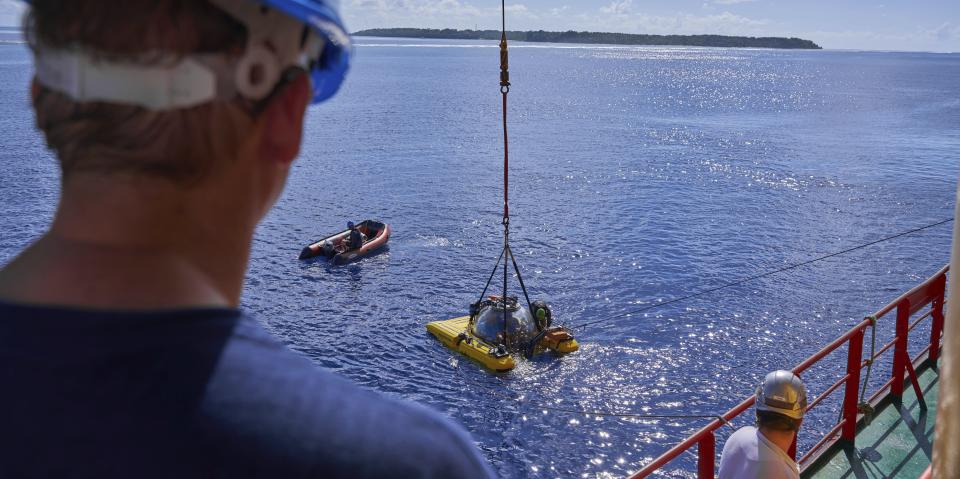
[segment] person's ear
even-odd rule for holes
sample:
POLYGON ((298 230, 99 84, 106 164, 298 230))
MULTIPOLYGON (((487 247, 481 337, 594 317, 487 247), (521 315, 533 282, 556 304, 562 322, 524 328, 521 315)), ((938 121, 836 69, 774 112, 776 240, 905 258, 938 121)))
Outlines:
POLYGON ((289 165, 299 153, 305 113, 311 97, 311 89, 307 74, 300 74, 271 98, 260 118, 263 130, 259 150, 260 158, 269 161, 289 165))

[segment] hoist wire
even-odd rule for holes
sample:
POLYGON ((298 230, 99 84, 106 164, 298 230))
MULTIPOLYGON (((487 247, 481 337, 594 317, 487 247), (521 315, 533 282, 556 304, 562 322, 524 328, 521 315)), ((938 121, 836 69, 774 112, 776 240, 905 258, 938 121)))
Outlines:
POLYGON ((579 324, 571 328, 582 328, 607 321, 645 312, 650 310, 697 297, 773 275, 845 254, 861 249, 948 223, 954 221, 953 217, 917 228, 882 238, 839 251, 821 256, 805 261, 793 264, 774 270, 752 276, 670 300, 654 304, 638 309, 600 319, 579 324))
POLYGON ((502 97, 502 112, 504 151, 503 176, 503 213, 502 224, 504 228, 504 237, 503 248, 495 266, 483 289, 478 302, 482 302, 499 267, 503 260, 503 276, 501 301, 503 302, 503 320, 504 340, 508 343, 507 324, 508 313, 507 302, 509 269, 511 262, 515 272, 528 307, 532 312, 532 304, 518 265, 509 243, 509 154, 507 116, 508 103, 507 98, 510 88, 508 58, 508 49, 505 25, 505 0, 501 0, 502 26, 502 32, 500 44, 500 90, 502 97))
POLYGON ((876 343, 876 328, 877 318, 874 316, 869 316, 871 332, 871 343, 869 360, 867 362, 867 369, 860 394, 859 404, 864 404, 865 393, 869 382, 875 355, 876 343))
POLYGON ((505 35, 505 0, 502 0, 501 4, 502 10, 501 8, 502 18, 502 31, 505 35))
POLYGON ((509 225, 508 190, 508 175, 509 165, 508 142, 507 117, 507 96, 510 87, 509 76, 508 48, 506 35, 505 22, 505 0, 501 0, 502 26, 502 31, 500 45, 500 89, 502 96, 502 114, 504 149, 504 204, 503 223, 506 230, 509 225))
POLYGON ((514 268, 517 273, 517 277, 528 305, 528 309, 532 315, 534 313, 531 302, 521 275, 520 276, 519 268, 514 255, 511 248, 507 246, 506 250, 513 264, 514 268))
POLYGON ((507 299, 508 289, 508 267, 506 262, 509 257, 509 217, 508 194, 508 172, 509 165, 507 119, 507 93, 503 91, 504 75, 507 68, 506 63, 507 48, 505 34, 505 0, 502 0, 502 36, 500 48, 501 64, 500 63, 501 88, 503 104, 502 108, 504 141, 504 165, 503 169, 504 193, 503 205, 504 209, 502 222, 504 229, 504 251, 503 286, 501 298, 503 305, 503 333, 504 343, 509 346, 507 299))
POLYGON ((495 274, 506 251, 506 249, 503 249, 500 256, 497 261, 493 270, 491 273, 478 301, 478 302, 482 301, 491 282, 495 274))
POLYGON ((717 419, 725 424, 729 424, 727 420, 721 415, 695 414, 653 414, 626 412, 627 413, 620 413, 608 411, 556 407, 543 405, 535 402, 532 406, 538 409, 562 413, 589 416, 608 417, 642 419, 717 419))
MULTIPOLYGON (((733 427, 728 420, 721 415, 701 414, 670 414, 623 412, 615 412, 611 411, 560 407, 549 405, 522 397, 513 397, 498 391, 492 390, 484 393, 518 404, 518 410, 512 411, 504 410, 498 405, 489 406, 501 412, 517 414, 523 414, 519 407, 525 406, 537 409, 566 414, 575 415, 618 418, 659 420, 664 419, 715 419, 726 425, 733 427)), ((466 383, 466 378, 458 366, 454 372, 466 383)))

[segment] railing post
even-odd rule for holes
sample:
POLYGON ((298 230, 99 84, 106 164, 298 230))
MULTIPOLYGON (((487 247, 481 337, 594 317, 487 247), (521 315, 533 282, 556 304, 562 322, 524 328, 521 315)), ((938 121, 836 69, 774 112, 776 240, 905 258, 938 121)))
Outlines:
POLYGON ((933 364, 936 364, 939 357, 940 349, 940 340, 944 325, 944 311, 943 311, 945 291, 946 279, 945 275, 941 275, 936 286, 937 290, 937 295, 933 302, 932 311, 932 320, 930 346, 928 357, 933 364))
POLYGON ((902 398, 904 387, 904 376, 906 364, 909 360, 907 351, 910 308, 910 303, 909 299, 904 299, 897 305, 896 332, 893 362, 891 393, 895 398, 902 398))
POLYGON ((857 416, 858 412, 858 399, 857 395, 859 391, 860 372, 862 357, 862 351, 865 328, 861 327, 850 337, 849 344, 847 370, 847 377, 844 390, 843 409, 843 424, 841 437, 851 442, 851 444, 855 442, 857 416))
POLYGON ((715 470, 715 445, 716 441, 714 432, 710 430, 698 443, 698 479, 714 479, 715 470))

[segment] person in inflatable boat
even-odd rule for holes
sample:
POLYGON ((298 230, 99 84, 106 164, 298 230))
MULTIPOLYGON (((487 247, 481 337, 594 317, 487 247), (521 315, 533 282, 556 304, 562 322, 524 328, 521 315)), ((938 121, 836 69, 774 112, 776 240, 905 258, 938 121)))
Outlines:
POLYGON ((350 232, 347 239, 346 243, 347 251, 351 250, 360 249, 363 245, 366 239, 366 237, 351 220, 348 224, 348 228, 350 232))

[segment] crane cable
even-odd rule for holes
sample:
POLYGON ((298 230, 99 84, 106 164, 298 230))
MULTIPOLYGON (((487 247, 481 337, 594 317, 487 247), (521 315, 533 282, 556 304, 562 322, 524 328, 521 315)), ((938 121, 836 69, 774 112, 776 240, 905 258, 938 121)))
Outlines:
MULTIPOLYGON (((503 261, 503 273, 502 294, 499 300, 503 307, 503 316, 504 346, 509 346, 509 340, 507 320, 508 314, 508 285, 509 269, 512 264, 529 310, 532 310, 532 304, 515 257, 509 244, 509 205, 508 201, 509 173, 509 157, 507 120, 508 94, 510 90, 507 37, 505 26, 505 0, 501 0, 502 30, 500 45, 500 90, 502 97, 503 113, 502 111, 504 151, 503 176, 503 183, 504 187, 502 224, 504 228, 504 239, 503 248, 500 256, 484 287, 479 299, 474 305, 479 306, 483 304, 486 293, 502 261, 503 261)), ((471 309, 471 322, 475 312, 471 309)), ((495 296, 490 299, 496 301, 495 296)))
MULTIPOLYGON (((515 397, 496 390, 489 390, 484 393, 517 404, 517 409, 512 411, 504 409, 498 405, 490 405, 489 407, 502 413, 523 414, 523 407, 525 406, 543 411, 547 411, 571 415, 633 419, 660 420, 670 419, 675 420, 708 419, 717 420, 723 424, 732 427, 730 420, 726 419, 723 414, 679 414, 639 412, 633 411, 618 412, 607 410, 578 408, 574 407, 560 407, 527 398, 525 396, 515 397)), ((464 383, 468 382, 460 367, 455 367, 454 372, 464 383)))
POLYGON ((953 217, 914 229, 855 246, 844 250, 828 254, 798 263, 793 264, 774 270, 752 276, 680 297, 654 304, 635 310, 572 326, 572 328, 578 329, 607 321, 645 312, 657 308, 701 296, 724 289, 804 266, 830 258, 848 253, 877 244, 915 233, 954 221, 953 217))
MULTIPOLYGON (((502 26, 502 32, 500 44, 500 89, 502 96, 502 113, 504 152, 503 181, 504 185, 503 214, 502 222, 504 229, 504 250, 502 256, 510 257, 511 253, 509 246, 509 227, 508 180, 509 162, 507 116, 507 97, 510 88, 508 64, 508 55, 505 25, 505 0, 501 0, 502 26)), ((503 326, 504 342, 509 340, 507 320, 508 313, 507 302, 508 267, 505 257, 503 272, 503 288, 501 297, 503 302, 503 326)), ((526 291, 524 287, 525 296, 526 291)))
POLYGON ((532 304, 515 257, 509 244, 509 206, 508 202, 509 172, 509 157, 507 119, 508 95, 510 90, 507 37, 505 26, 505 0, 501 0, 502 28, 500 46, 500 88, 503 110, 502 114, 503 126, 504 154, 503 180, 504 186, 503 209, 504 245, 500 256, 476 304, 479 305, 484 301, 484 297, 500 264, 501 259, 503 263, 503 287, 501 300, 503 307, 503 328, 505 345, 509 347, 509 339, 507 322, 508 310, 508 284, 509 268, 512 264, 529 310, 532 311, 532 304))
POLYGON ((501 38, 499 46, 500 50, 500 89, 502 96, 503 107, 502 110, 503 121, 504 157, 504 202, 503 223, 506 228, 509 224, 508 189, 508 171, 509 165, 508 142, 507 117, 507 98, 510 88, 509 73, 508 50, 507 39, 505 27, 505 0, 502 0, 502 29, 501 38))

